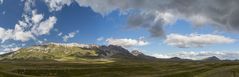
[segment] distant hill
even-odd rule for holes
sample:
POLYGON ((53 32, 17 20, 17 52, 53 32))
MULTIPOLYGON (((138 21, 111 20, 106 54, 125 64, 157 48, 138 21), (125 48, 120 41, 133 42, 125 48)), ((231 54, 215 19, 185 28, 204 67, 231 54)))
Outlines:
POLYGON ((130 52, 132 53, 130 54, 134 54, 133 55, 138 57, 138 58, 150 60, 156 60, 157 58, 150 56, 146 55, 143 53, 137 50, 134 50, 130 52))
POLYGON ((40 61, 38 60, 47 61, 96 61, 103 60, 112 61, 117 59, 120 60, 136 60, 140 59, 145 60, 151 60, 156 59, 156 58, 142 54, 144 53, 137 54, 139 55, 134 55, 134 53, 131 53, 126 49, 120 46, 111 45, 107 46, 90 45, 73 43, 69 44, 51 43, 48 44, 41 45, 37 45, 25 48, 20 49, 16 51, 0 55, 2 61, 3 60, 15 60, 22 61, 20 60, 33 61, 40 61))
POLYGON ((170 58, 170 60, 183 60, 181 58, 177 57, 174 57, 170 58))
POLYGON ((184 59, 177 57, 171 57, 173 58, 165 59, 161 59, 159 60, 168 61, 194 61, 190 59, 184 59))
POLYGON ((203 61, 220 61, 220 59, 218 57, 214 56, 210 57, 209 57, 202 60, 203 61))

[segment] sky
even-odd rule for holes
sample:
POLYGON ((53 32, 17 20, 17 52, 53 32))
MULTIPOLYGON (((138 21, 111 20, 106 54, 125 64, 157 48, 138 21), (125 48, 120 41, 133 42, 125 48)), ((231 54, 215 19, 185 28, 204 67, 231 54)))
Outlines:
POLYGON ((211 56, 216 56, 222 59, 239 59, 239 46, 238 42, 239 38, 239 1, 235 0, 167 0, 94 0, 0 0, 0 49, 1 53, 17 50, 17 49, 51 42, 62 43, 78 43, 82 44, 113 45, 118 45, 128 49, 129 50, 138 50, 146 54, 161 58, 167 58, 175 56, 183 58, 196 59, 200 59, 211 56))

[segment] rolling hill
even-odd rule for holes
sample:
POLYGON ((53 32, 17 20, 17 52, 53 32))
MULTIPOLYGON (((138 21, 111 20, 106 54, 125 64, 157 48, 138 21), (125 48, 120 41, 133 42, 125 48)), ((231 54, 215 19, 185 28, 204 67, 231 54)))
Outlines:
POLYGON ((38 45, 37 45, 25 48, 22 48, 16 51, 12 52, 11 52, 1 55, 1 60, 10 60, 23 61, 21 60, 30 61, 73 61, 105 61, 124 60, 138 60, 136 59, 145 60, 152 60, 156 59, 156 58, 149 56, 143 54, 138 51, 137 52, 141 54, 136 55, 132 54, 132 53, 136 53, 134 51, 131 53, 131 52, 124 48, 120 46, 111 45, 107 46, 89 45, 73 43, 68 44, 52 43, 48 43, 50 44, 38 45))
POLYGON ((46 77, 96 77, 100 76, 105 77, 113 77, 111 76, 120 77, 229 77, 239 77, 239 73, 238 69, 239 61, 227 61, 221 60, 214 56, 206 58, 202 60, 196 60, 182 59, 178 57, 174 57, 167 59, 160 59, 150 56, 146 55, 138 50, 129 51, 121 46, 109 45, 107 46, 89 45, 73 43, 69 44, 50 43, 48 44, 31 46, 31 47, 22 48, 16 51, 7 53, 1 55, 0 66, 0 77, 30 77, 34 76, 41 77, 41 76, 46 77))

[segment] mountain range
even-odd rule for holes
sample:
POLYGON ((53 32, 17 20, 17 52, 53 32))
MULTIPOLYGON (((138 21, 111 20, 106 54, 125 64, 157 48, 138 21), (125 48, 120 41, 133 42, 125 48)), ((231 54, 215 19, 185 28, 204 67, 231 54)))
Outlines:
MULTIPOLYGON (((90 45, 86 44, 70 43, 66 44, 58 43, 49 43, 47 44, 35 45, 30 47, 22 48, 16 51, 11 52, 0 55, 0 59, 2 60, 11 61, 23 61, 21 60, 28 61, 95 61, 107 61, 126 60, 131 60, 150 61, 160 60, 177 61, 192 61, 189 59, 182 59, 178 57, 174 57, 167 59, 159 59, 145 54, 137 50, 130 51, 120 46, 112 45, 104 46, 106 45, 101 46, 97 45, 90 45)), ((219 61, 220 59, 215 56, 211 57, 209 57, 202 60, 206 61, 219 61)))
POLYGON ((68 44, 52 43, 48 43, 50 44, 37 45, 25 48, 22 48, 16 51, 7 53, 1 55, 1 60, 17 60, 37 61, 41 60, 48 61, 100 61, 105 60, 109 61, 120 60, 156 60, 156 58, 154 57, 148 56, 138 51, 136 53, 136 50, 131 52, 124 48, 120 46, 112 45, 105 46, 91 45, 82 44, 72 43, 68 44))

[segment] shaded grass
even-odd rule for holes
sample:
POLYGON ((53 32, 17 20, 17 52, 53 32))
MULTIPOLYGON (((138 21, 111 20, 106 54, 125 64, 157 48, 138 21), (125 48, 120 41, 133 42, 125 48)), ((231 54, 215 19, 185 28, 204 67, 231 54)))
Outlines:
MULTIPOLYGON (((218 70, 226 70, 221 68, 223 67, 226 68, 231 66, 238 66, 239 62, 208 62, 186 61, 157 61, 153 62, 141 61, 126 61, 124 62, 102 63, 95 63, 65 62, 1 62, 0 65, 0 77, 23 77, 40 76, 47 77, 45 76, 52 77, 201 77, 200 75, 209 72, 207 71, 218 70)), ((230 72, 229 74, 231 74, 231 72, 235 72, 236 74, 239 72, 239 68, 236 67, 232 69, 225 72, 225 73, 230 72)), ((203 76, 204 77, 217 77, 215 76, 209 76, 212 74, 208 74, 203 76)), ((217 74, 218 71, 213 72, 213 74, 217 74)), ((223 72, 218 72, 221 73, 223 72)))

